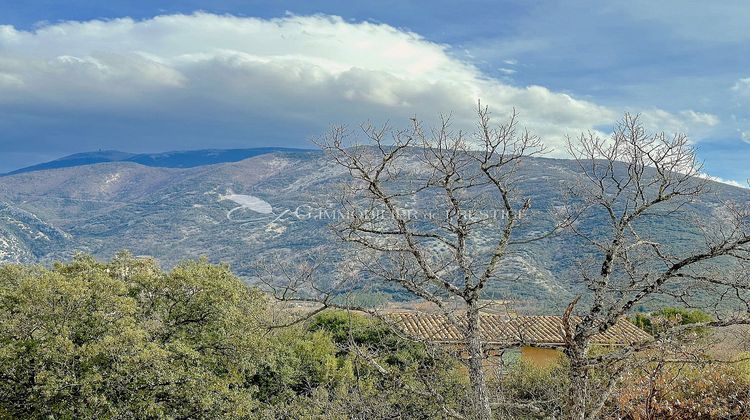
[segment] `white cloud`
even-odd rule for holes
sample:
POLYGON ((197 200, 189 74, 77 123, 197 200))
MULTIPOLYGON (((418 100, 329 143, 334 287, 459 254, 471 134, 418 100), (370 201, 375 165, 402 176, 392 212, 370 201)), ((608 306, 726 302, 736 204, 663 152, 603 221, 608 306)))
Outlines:
MULTIPOLYGON (((611 125, 620 115, 615 110, 539 86, 518 87, 484 76, 475 66, 451 56, 446 46, 430 42, 418 35, 383 24, 351 23, 334 16, 292 16, 268 20, 199 13, 191 15, 168 15, 140 21, 127 18, 103 21, 67 22, 38 27, 33 31, 22 31, 10 26, 0 26, 0 106, 25 110, 30 113, 53 113, 62 106, 68 113, 97 111, 157 121, 164 117, 215 120, 217 132, 230 125, 240 132, 247 121, 282 121, 305 126, 311 136, 331 123, 390 119, 398 124, 414 114, 425 119, 443 112, 452 112, 459 126, 473 121, 473 108, 479 98, 501 116, 514 107, 520 112, 522 121, 558 150, 565 135, 611 125)), ((658 109, 645 112, 645 119, 662 129, 711 126, 718 123, 716 116, 690 111, 674 114, 658 109)), ((506 60, 506 64, 515 66, 516 60, 506 60)))
POLYGON ((726 179, 719 177, 714 176, 704 173, 700 173, 699 177, 713 181, 744 189, 749 189, 750 187, 747 182, 743 183, 735 180, 726 179))
POLYGON ((744 131, 740 133, 740 134, 742 141, 743 141, 750 144, 750 131, 744 131))
POLYGON ((746 95, 750 95, 750 77, 748 78, 744 78, 737 80, 737 82, 733 85, 732 90, 741 94, 746 95))
POLYGON ((674 133, 681 132, 689 134, 693 140, 697 140, 708 132, 709 129, 719 124, 720 120, 718 116, 712 114, 694 111, 695 110, 684 110, 677 113, 672 113, 659 109, 651 109, 644 111, 641 115, 641 119, 646 127, 652 131, 663 131, 669 133, 674 133))
POLYGON ((693 110, 680 111, 680 115, 686 119, 688 123, 712 127, 718 125, 720 121, 718 116, 712 114, 693 111, 693 110))
POLYGON ((0 73, 0 87, 9 88, 14 88, 22 87, 23 83, 22 79, 18 76, 12 74, 0 73))

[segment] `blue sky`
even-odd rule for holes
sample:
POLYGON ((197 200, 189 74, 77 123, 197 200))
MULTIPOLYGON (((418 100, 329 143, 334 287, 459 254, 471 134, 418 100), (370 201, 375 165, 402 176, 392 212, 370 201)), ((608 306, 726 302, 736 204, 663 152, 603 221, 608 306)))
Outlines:
POLYGON ((690 0, 570 1, 389 1, 367 2, 337 1, 71 1, 0 1, 0 172, 84 150, 117 149, 134 152, 200 148, 249 147, 268 145, 304 146, 331 123, 388 120, 397 123, 414 114, 429 120, 440 112, 454 112, 458 124, 470 120, 471 104, 480 97, 500 115, 515 106, 526 123, 559 151, 565 134, 592 129, 605 130, 625 111, 640 112, 650 128, 689 132, 710 175, 743 183, 750 177, 750 35, 750 6, 744 1, 707 2, 690 0))

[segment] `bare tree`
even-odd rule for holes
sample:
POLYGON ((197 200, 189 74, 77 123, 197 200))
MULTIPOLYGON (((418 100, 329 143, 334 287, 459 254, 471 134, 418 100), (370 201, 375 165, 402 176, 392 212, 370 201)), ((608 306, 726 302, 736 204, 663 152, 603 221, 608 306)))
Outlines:
POLYGON ((314 282, 312 270, 301 275, 283 275, 281 284, 269 283, 278 299, 316 302, 325 307, 364 310, 387 321, 378 311, 344 299, 340 292, 357 286, 350 283, 390 285, 432 304, 460 333, 465 349, 472 394, 472 418, 491 419, 492 404, 483 367, 486 354, 482 341, 480 312, 487 287, 504 281, 519 282, 524 275, 504 268, 516 250, 564 231, 571 233, 586 259, 581 259, 580 280, 589 290, 571 302, 563 315, 566 354, 570 360, 570 386, 564 405, 569 418, 598 418, 634 354, 659 344, 669 334, 680 335, 680 325, 662 332, 655 341, 638 343, 608 352, 592 352, 592 339, 638 307, 658 298, 681 302, 686 306, 712 309, 715 320, 704 325, 718 326, 749 322, 750 302, 748 276, 727 274, 729 269, 749 260, 748 211, 731 202, 713 208, 713 215, 694 221, 686 210, 708 194, 709 181, 704 178, 686 135, 647 134, 637 117, 627 115, 607 140, 590 133, 569 141, 569 152, 578 166, 581 181, 571 187, 560 206, 565 214, 534 214, 530 197, 521 192, 522 166, 545 151, 539 138, 519 128, 515 112, 505 124, 493 125, 487 108, 478 107, 476 131, 470 134, 452 128, 450 118, 443 118, 436 128, 427 130, 416 118, 407 130, 363 125, 358 135, 342 127, 333 127, 319 143, 334 163, 349 174, 342 191, 340 217, 334 228, 340 239, 352 245, 347 270, 324 287, 314 282), (680 244, 669 243, 665 226, 697 233, 680 244), (303 282, 314 285, 302 296, 303 282), (707 304, 705 296, 716 296, 715 302, 707 304))
POLYGON ((365 144, 352 146, 352 134, 343 127, 332 128, 321 142, 322 147, 336 163, 348 171, 350 178, 343 195, 342 204, 345 217, 335 228, 342 240, 357 245, 360 277, 396 286, 415 297, 431 303, 461 334, 465 345, 474 406, 472 416, 478 419, 491 419, 492 412, 483 363, 486 356, 480 331, 483 292, 489 283, 505 280, 517 281, 517 275, 505 275, 499 271, 511 248, 547 237, 564 226, 565 222, 548 221, 546 233, 535 236, 517 233, 531 207, 530 199, 521 195, 516 187, 520 168, 529 157, 544 153, 544 148, 538 137, 518 128, 515 112, 505 124, 493 125, 488 110, 479 105, 477 131, 472 134, 452 130, 450 118, 442 118, 438 128, 427 130, 414 118, 409 129, 403 130, 365 125, 360 128, 365 144), (447 300, 459 301, 461 310, 456 312, 447 300))
MULTIPOLYGON (((748 259, 749 230, 747 212, 731 203, 713 209, 713 213, 697 220, 686 217, 684 209, 706 195, 709 182, 701 176, 701 169, 686 135, 648 134, 636 116, 626 115, 608 140, 589 133, 569 142, 569 151, 577 163, 583 180, 571 189, 571 196, 577 205, 577 217, 583 221, 606 221, 583 225, 573 224, 569 228, 579 240, 582 250, 591 250, 596 258, 581 265, 580 277, 589 290, 584 296, 571 302, 565 315, 566 351, 571 363, 568 408, 570 418, 597 418, 631 355, 649 344, 643 343, 606 354, 591 355, 591 337, 607 329, 637 306, 658 298, 677 300, 686 306, 712 309, 717 320, 711 325, 724 325, 747 322, 747 282, 728 275, 738 263, 748 259), (667 228, 679 229, 688 234, 691 230, 703 233, 693 236, 687 249, 668 242, 667 228), (590 374, 596 368, 605 370, 609 376, 603 383, 595 381, 590 374), (715 288, 716 294, 697 294, 698 289, 715 288), (715 296, 717 301, 712 304, 705 302, 706 296, 715 296), (735 298, 734 307, 727 301, 731 297, 735 298), (580 318, 572 317, 579 312, 580 318)), ((670 329, 664 335, 676 332, 670 329)))

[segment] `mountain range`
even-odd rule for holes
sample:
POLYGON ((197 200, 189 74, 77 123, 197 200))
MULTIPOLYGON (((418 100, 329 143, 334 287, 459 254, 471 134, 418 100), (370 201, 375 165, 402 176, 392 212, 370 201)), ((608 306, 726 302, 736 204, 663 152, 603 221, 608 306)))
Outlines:
POLYGON ((47 162, 18 169, 2 175, 11 175, 42 170, 72 167, 111 162, 132 162, 152 167, 171 168, 189 168, 220 163, 235 162, 252 157, 277 151, 301 151, 305 149, 294 149, 275 147, 266 147, 262 148, 242 149, 210 149, 190 151, 178 151, 148 154, 136 154, 112 150, 78 153, 47 162))
MULTIPOLYGON (((330 216, 335 214, 336 192, 341 183, 347 182, 348 174, 318 151, 274 148, 259 149, 211 150, 138 155, 112 151, 76 154, 54 161, 15 171, 0 178, 0 262, 48 263, 83 251, 105 259, 124 248, 135 254, 154 256, 168 267, 180 260, 205 256, 211 261, 228 263, 235 272, 249 278, 253 264, 264 256, 335 255, 340 244, 330 234, 330 216)), ((549 301, 565 299, 579 288, 573 272, 581 249, 570 238, 560 237, 518 248, 504 263, 502 270, 509 280, 496 286, 498 295, 549 301), (518 278, 520 272, 524 281, 510 281, 518 278)), ((562 204, 564 187, 575 183, 580 177, 575 163, 565 159, 528 158, 521 169, 522 193, 531 196, 535 207, 542 213, 562 204)), ((750 191, 718 183, 711 183, 711 192, 689 206, 689 212, 706 217, 721 217, 720 201, 750 202, 750 191)), ((698 235, 677 220, 670 224, 656 224, 651 228, 677 247, 686 247, 698 235)), ((591 220, 592 229, 601 221, 591 220)))

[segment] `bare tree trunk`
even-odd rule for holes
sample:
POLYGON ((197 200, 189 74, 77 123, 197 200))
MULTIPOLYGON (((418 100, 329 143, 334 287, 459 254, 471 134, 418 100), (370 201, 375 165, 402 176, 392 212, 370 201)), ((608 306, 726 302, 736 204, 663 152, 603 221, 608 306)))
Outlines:
POLYGON ((574 355, 571 358, 570 375, 569 373, 570 383, 567 406, 568 408, 568 418, 572 420, 584 420, 586 417, 589 393, 588 386, 588 369, 582 365, 583 361, 578 356, 574 355))
MULTIPOLYGON (((576 220, 604 218, 601 234, 581 227, 590 225, 574 223, 567 227, 595 253, 600 264, 581 263, 581 277, 590 290, 588 308, 580 312, 574 329, 570 322, 577 299, 571 302, 566 313, 566 353, 570 359, 570 389, 567 400, 566 415, 572 419, 598 418, 619 378, 617 371, 627 368, 627 361, 648 344, 634 342, 606 355, 589 354, 588 345, 596 334, 603 333, 621 318, 632 313, 637 306, 655 296, 668 297, 688 307, 712 309, 717 319, 725 318, 721 308, 729 308, 726 300, 736 298, 738 306, 750 309, 747 297, 750 286, 745 282, 732 280, 721 271, 750 259, 750 208, 727 203, 722 208, 730 217, 718 219, 712 216, 691 221, 682 218, 680 210, 708 192, 710 182, 701 175, 701 166, 686 134, 648 133, 637 116, 626 115, 622 122, 617 125, 610 139, 602 139, 592 133, 581 135, 577 141, 570 139, 568 150, 576 162, 582 175, 580 184, 570 189, 575 200, 585 204, 573 211, 576 220), (703 232, 704 239, 696 241, 690 250, 680 251, 653 225, 675 223, 686 223, 685 232, 703 232), (708 303, 708 296, 718 296, 717 301, 708 303)), ((747 322, 750 311, 731 322, 747 322)))
POLYGON ((467 315, 467 345, 469 356, 469 363, 470 379, 473 396, 472 400, 474 404, 474 415, 477 420, 490 420, 492 417, 492 413, 483 363, 484 359, 484 352, 482 347, 480 331, 480 321, 478 304, 476 300, 472 300, 468 302, 467 315))

